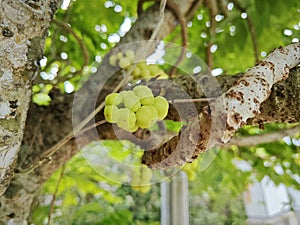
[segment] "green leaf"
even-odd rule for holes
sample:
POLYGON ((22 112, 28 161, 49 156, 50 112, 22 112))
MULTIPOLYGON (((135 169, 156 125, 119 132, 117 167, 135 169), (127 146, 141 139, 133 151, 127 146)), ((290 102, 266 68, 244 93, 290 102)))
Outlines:
POLYGON ((165 124, 167 128, 167 130, 177 133, 178 133, 181 128, 183 125, 183 123, 181 122, 177 122, 170 120, 164 120, 165 124))
POLYGON ((122 210, 124 211, 120 211, 112 213, 108 215, 98 223, 94 225, 116 225, 114 224, 123 225, 133 225, 132 218, 133 220, 133 213, 128 210, 122 210))
POLYGON ((46 206, 40 206, 36 208, 33 213, 32 218, 36 225, 37 224, 44 224, 45 218, 47 218, 47 217, 49 213, 50 207, 46 206))
POLYGON ((76 198, 77 198, 77 195, 69 189, 69 190, 64 192, 63 197, 63 206, 66 207, 74 206, 78 204, 78 202, 76 198))
POLYGON ((270 7, 275 3, 271 3, 273 2, 269 0, 255 0, 254 3, 254 8, 251 8, 249 11, 249 15, 253 22, 255 27, 256 35, 259 36, 261 35, 264 30, 265 29, 269 26, 271 17, 271 11, 270 7))
POLYGON ((269 11, 269 1, 267 0, 255 0, 254 3, 256 13, 261 14, 268 13, 269 11))
POLYGON ((235 23, 236 29, 236 34, 233 38, 236 44, 236 46, 239 50, 243 50, 246 46, 246 42, 248 37, 248 29, 247 24, 245 20, 238 20, 236 24, 235 23))
MULTIPOLYGON (((99 221, 101 218, 101 213, 103 210, 99 203, 93 202, 92 203, 88 203, 81 206, 75 209, 75 211, 72 217, 71 216, 72 225, 77 225, 86 224, 95 225, 98 223, 95 221, 99 221)), ((70 218, 70 215, 67 216, 70 218)))
POLYGON ((44 93, 36 93, 38 94, 34 94, 32 98, 32 101, 37 104, 41 106, 46 106, 50 104, 51 100, 51 99, 48 94, 44 93))

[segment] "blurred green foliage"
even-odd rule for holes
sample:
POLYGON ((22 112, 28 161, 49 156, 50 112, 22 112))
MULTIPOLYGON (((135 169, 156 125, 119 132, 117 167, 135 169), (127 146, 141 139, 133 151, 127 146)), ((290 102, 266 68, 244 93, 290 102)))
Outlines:
POLYGON ((159 191, 159 185, 153 185, 151 191, 146 194, 134 191, 127 185, 109 181, 90 166, 86 162, 82 155, 78 154, 65 165, 65 169, 60 183, 58 183, 59 177, 61 176, 62 170, 57 171, 44 185, 41 195, 40 204, 33 214, 33 221, 37 224, 43 224, 47 219, 52 201, 52 196, 59 185, 52 215, 51 224, 68 224, 77 225, 88 224, 92 225, 113 224, 124 224, 128 225, 132 224, 149 225, 158 225, 160 212, 159 191))

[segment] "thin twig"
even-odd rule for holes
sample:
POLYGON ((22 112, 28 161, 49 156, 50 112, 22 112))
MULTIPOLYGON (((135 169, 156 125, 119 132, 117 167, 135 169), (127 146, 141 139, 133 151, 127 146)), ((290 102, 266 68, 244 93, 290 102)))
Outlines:
MULTIPOLYGON (((105 102, 103 102, 91 113, 80 123, 69 133, 57 143, 53 146, 42 153, 39 158, 34 161, 27 168, 23 169, 20 170, 21 173, 25 173, 30 172, 45 162, 48 161, 48 158, 69 141, 76 136, 87 123, 92 119, 101 111, 105 104, 105 102)), ((125 83, 126 78, 125 80, 124 78, 113 91, 113 92, 117 92, 125 83)))
MULTIPOLYGON (((195 0, 195 1, 190 8, 190 10, 188 10, 188 12, 185 17, 186 19, 186 21, 188 21, 192 19, 195 13, 201 5, 203 2, 203 0, 195 0)), ((173 43, 177 40, 178 40, 180 36, 177 35, 173 37, 169 42, 170 43, 167 43, 165 47, 166 49, 170 47, 171 43, 173 43)))
POLYGON ((216 98, 201 98, 197 99, 174 99, 167 101, 172 104, 175 103, 198 103, 196 102, 200 103, 207 102, 214 100, 216 98))
POLYGON ((217 2, 219 10, 221 13, 222 14, 226 17, 230 16, 229 15, 227 7, 227 1, 225 0, 217 0, 217 2))
POLYGON ((242 13, 247 13, 246 21, 249 27, 250 34, 253 46, 254 55, 255 59, 255 63, 258 63, 259 61, 259 56, 258 43, 256 35, 255 27, 252 21, 252 20, 247 12, 247 10, 243 7, 242 7, 238 1, 239 0, 232 0, 232 1, 238 10, 242 13))
MULTIPOLYGON (((164 11, 166 6, 172 11, 179 22, 181 27, 181 38, 182 36, 181 52, 177 60, 168 73, 170 77, 174 74, 179 64, 183 59, 185 54, 185 48, 187 47, 188 39, 186 24, 186 23, 185 19, 180 10, 177 4, 172 1, 162 0, 154 0, 158 2, 160 2, 160 18, 161 18, 155 30, 152 34, 150 40, 154 40, 158 33, 164 20, 164 11)), ((138 10, 139 14, 141 13, 142 9, 142 5, 145 0, 140 0, 138 3, 138 10)), ((196 2, 194 11, 196 9, 197 9, 200 4, 196 2)), ((199 2, 201 3, 203 1, 202 0, 199 2)))
POLYGON ((185 48, 187 47, 188 39, 187 29, 186 25, 186 21, 179 8, 177 4, 171 1, 169 1, 168 0, 167 5, 171 10, 173 10, 175 15, 179 21, 181 28, 181 33, 182 41, 181 48, 181 52, 177 60, 173 66, 172 67, 169 73, 169 76, 172 77, 172 76, 175 72, 176 71, 179 64, 183 59, 185 54, 185 48))
MULTIPOLYGON (((52 149, 55 151, 50 153, 49 151, 48 156, 43 156, 44 158, 44 160, 41 160, 41 159, 42 157, 39 158, 40 160, 36 160, 27 167, 24 169, 17 169, 18 173, 26 173, 31 171, 41 165, 43 162, 48 161, 48 159, 53 153, 60 148, 59 145, 56 145, 46 151, 48 151, 52 149)), ((81 131, 77 133, 77 136, 81 135, 86 132, 107 122, 106 120, 100 120, 102 121, 97 121, 97 122, 85 128, 80 130, 81 131)), ((66 136, 62 145, 66 144, 67 142, 73 138, 74 138, 74 134, 72 137, 66 139, 66 136)))
POLYGON ((285 137, 293 137, 300 133, 300 124, 296 126, 291 128, 283 129, 281 130, 268 133, 256 135, 238 137, 234 137, 229 141, 231 142, 221 145, 221 147, 226 148, 228 148, 233 145, 244 147, 254 146, 260 144, 275 142, 281 140, 285 137))
POLYGON ((186 21, 188 21, 192 19, 195 13, 202 4, 203 2, 203 0, 195 0, 191 7, 190 6, 190 10, 188 10, 188 12, 185 17, 186 19, 186 21))
POLYGON ((92 129, 93 128, 97 127, 103 124, 107 123, 107 121, 105 120, 100 120, 102 121, 97 121, 97 122, 83 129, 77 134, 78 136, 81 135, 86 132, 92 129))
MULTIPOLYGON (((142 51, 146 54, 148 53, 149 49, 150 49, 152 44, 151 40, 156 40, 156 38, 158 35, 162 25, 164 21, 164 12, 167 2, 167 0, 161 0, 160 3, 160 19, 158 23, 149 40, 150 40, 146 46, 146 51, 142 51)), ((145 56, 146 58, 146 55, 145 56)))
POLYGON ((65 169, 65 165, 63 165, 62 170, 60 174, 59 179, 56 186, 55 192, 54 192, 52 200, 50 205, 50 209, 48 215, 48 220, 47 225, 50 225, 51 223, 52 216, 54 208, 54 206, 56 199, 57 195, 60 185, 62 179, 64 174, 65 169))
POLYGON ((213 55, 211 51, 211 48, 215 39, 216 33, 216 23, 215 16, 217 15, 218 11, 216 0, 206 0, 206 4, 209 10, 210 24, 210 39, 208 42, 206 50, 207 59, 206 62, 209 68, 212 69, 213 67, 213 55))
POLYGON ((81 68, 77 73, 81 73, 83 71, 84 67, 88 65, 89 63, 89 54, 87 49, 83 41, 74 31, 69 25, 63 22, 57 20, 53 20, 54 23, 59 26, 63 28, 68 32, 72 34, 73 36, 77 41, 83 53, 84 63, 81 68))

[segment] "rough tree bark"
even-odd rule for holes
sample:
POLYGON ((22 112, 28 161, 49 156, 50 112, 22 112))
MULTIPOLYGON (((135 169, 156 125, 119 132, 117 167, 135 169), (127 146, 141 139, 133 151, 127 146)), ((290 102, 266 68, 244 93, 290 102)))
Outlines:
MULTIPOLYGON (((42 183, 54 172, 78 151, 78 141, 82 147, 91 141, 99 139, 114 139, 115 135, 109 124, 105 124, 98 128, 98 135, 96 136, 89 133, 85 135, 80 136, 76 144, 75 140, 71 140, 51 156, 47 162, 29 172, 23 173, 22 169, 26 168, 34 162, 41 160, 40 155, 60 140, 72 130, 72 107, 73 95, 67 95, 64 96, 57 93, 52 93, 53 100, 50 106, 45 108, 38 107, 32 104, 30 106, 24 138, 17 166, 17 172, 6 192, 0 199, 0 223, 22 224, 30 221, 30 210, 34 206, 38 191, 42 183)), ((299 71, 295 70, 294 75, 290 76, 286 82, 281 82, 275 85, 269 98, 266 102, 262 104, 260 110, 262 113, 257 115, 250 123, 256 123, 259 119, 268 122, 278 121, 295 122, 299 121, 299 113, 294 106, 299 104, 300 83, 299 76, 299 71), (285 110, 286 116, 281 111, 282 103, 286 105, 285 110), (274 109, 274 116, 270 115, 271 109, 274 109)), ((125 37, 121 40, 121 44, 147 39, 150 37, 157 24, 159 17, 157 4, 148 10, 140 17, 132 28, 125 37)), ((108 65, 107 56, 95 75, 84 87, 82 91, 87 96, 100 86, 104 85, 112 69, 108 65)), ((172 12, 167 10, 165 14, 165 21, 156 39, 160 40, 174 29, 176 17, 172 12)), ((153 81, 150 85, 154 92, 163 89, 167 90, 166 95, 173 92, 170 96, 175 96, 177 84, 172 86, 173 82, 165 81, 153 81)), ((203 93, 199 90, 195 90, 192 80, 178 79, 177 83, 186 89, 190 96, 198 97, 202 97, 203 93)), ((105 95, 111 91, 122 78, 122 76, 114 76, 102 90, 98 99, 98 103, 103 101, 105 95)), ((218 78, 224 90, 228 90, 232 85, 241 75, 233 77, 223 77, 218 78)), ((179 1, 179 7, 186 17, 192 9, 195 2, 191 1, 179 1)), ((84 99, 85 105, 82 107, 88 112, 94 109, 94 103, 90 105, 87 103, 88 99, 84 99)), ((170 111, 170 118, 178 119, 177 114, 170 111)), ((218 96, 221 94, 216 92, 210 95, 218 96)), ((196 108, 202 109, 201 105, 196 108)), ((177 96, 179 99, 183 96, 177 96)))
POLYGON ((221 96, 210 102, 209 107, 204 107, 201 113, 190 121, 188 125, 182 129, 179 134, 158 148, 150 151, 145 151, 142 162, 152 168, 162 169, 177 165, 180 166, 187 162, 191 162, 201 153, 219 144, 228 142, 235 132, 241 127, 246 124, 247 120, 254 117, 260 113, 260 105, 270 96, 271 90, 273 85, 282 80, 286 80, 291 69, 297 66, 300 62, 300 43, 294 43, 284 48, 280 47, 272 52, 258 64, 251 68, 221 96))
MULTIPOLYGON (((38 63, 43 54, 43 48, 49 25, 58 6, 58 0, 28 1, 20 1, 0 0, 1 10, 0 17, 1 25, 0 44, 0 62, 1 66, 0 79, 0 156, 0 196, 5 191, 14 175, 14 171, 23 136, 25 123, 28 109, 31 98, 31 87, 39 68, 38 63)), ((23 207, 25 208, 32 203, 23 193, 34 193, 36 186, 34 185, 28 185, 24 191, 19 193, 21 201, 10 206, 11 209, 23 207)), ((19 221, 15 223, 13 221, 16 213, 12 211, 7 214, 1 214, 0 224, 24 224, 19 221)), ((31 180, 30 177, 21 176, 20 181, 25 179, 26 183, 30 184, 31 180)), ((13 197, 16 193, 11 188, 12 192, 6 192, 6 195, 13 197)), ((28 217, 29 212, 25 210, 21 212, 23 217, 28 217)), ((5 200, 0 202, 1 210, 7 203, 5 200)))
POLYGON ((0 102, 0 189, 0 195, 4 192, 11 179, 19 150, 21 145, 22 137, 31 95, 31 85, 39 68, 38 61, 42 57, 44 41, 47 35, 47 30, 58 5, 58 1, 53 0, 43 1, 34 1, 27 3, 19 1, 0 0, 1 9, 0 20, 1 20, 0 51, 1 72, 0 79, 0 91, 1 95, 0 102))

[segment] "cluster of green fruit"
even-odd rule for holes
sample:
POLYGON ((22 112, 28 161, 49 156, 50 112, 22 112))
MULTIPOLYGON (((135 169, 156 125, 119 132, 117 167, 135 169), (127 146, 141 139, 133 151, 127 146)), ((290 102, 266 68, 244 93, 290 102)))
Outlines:
POLYGON ((142 193, 147 193, 151 188, 150 182, 152 177, 152 171, 148 168, 146 166, 142 166, 139 170, 133 170, 132 173, 132 178, 131 183, 130 183, 133 190, 138 191, 142 193))
POLYGON ((131 75, 132 75, 134 79, 147 79, 153 77, 159 76, 161 78, 168 78, 168 76, 163 70, 159 68, 159 66, 155 64, 151 64, 147 65, 145 61, 137 63, 134 63, 135 59, 135 55, 134 51, 128 49, 125 53, 119 52, 117 54, 109 56, 109 61, 110 65, 114 66, 118 66, 123 69, 127 71, 131 71, 132 69, 131 75))
POLYGON ((130 50, 127 50, 125 53, 119 52, 116 54, 110 56, 109 59, 109 64, 113 66, 118 66, 123 69, 129 68, 128 67, 132 64, 133 64, 135 59, 135 55, 134 51, 130 50))
POLYGON ((168 76, 163 70, 159 68, 159 66, 155 64, 151 64, 147 65, 146 62, 140 62, 133 66, 132 77, 133 75, 134 79, 148 79, 152 77, 166 78, 168 78, 168 76))
POLYGON ((196 178, 196 174, 197 176, 196 172, 198 167, 198 160, 194 160, 192 163, 188 163, 181 168, 184 172, 186 172, 189 181, 194 181, 196 178))
POLYGON ((169 104, 165 98, 161 96, 154 97, 151 89, 143 85, 135 86, 132 91, 123 91, 119 93, 113 93, 106 96, 105 101, 106 107, 105 105, 104 114, 105 118, 108 122, 117 124, 117 126, 129 132, 135 132, 139 128, 149 128, 154 125, 157 121, 163 120, 166 116, 168 112, 169 104))

